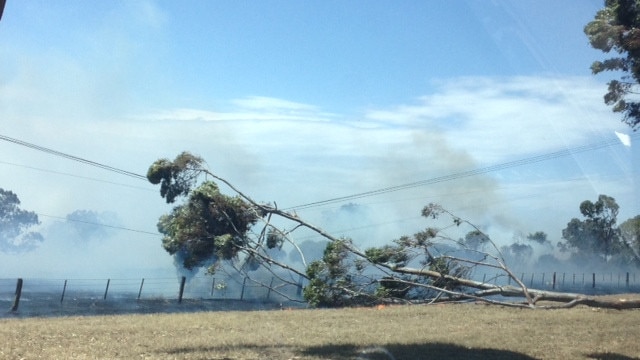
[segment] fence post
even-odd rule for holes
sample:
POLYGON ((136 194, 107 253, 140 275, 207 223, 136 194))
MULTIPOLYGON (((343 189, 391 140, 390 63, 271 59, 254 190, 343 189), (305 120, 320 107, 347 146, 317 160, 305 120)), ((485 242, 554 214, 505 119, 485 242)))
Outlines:
POLYGON ((247 277, 245 277, 243 281, 241 293, 240 300, 243 300, 245 289, 245 288, 247 277))
POLYGON ((178 303, 181 303, 182 301, 184 290, 185 285, 186 281, 186 277, 184 276, 182 276, 181 279, 179 293, 178 303))
POLYGON ((556 286, 556 272, 553 272, 552 285, 552 289, 555 290, 556 286))
POLYGON ((103 300, 106 300, 107 295, 110 283, 110 279, 108 279, 106 285, 105 291, 104 293, 103 300))
POLYGON ((213 297, 215 285, 215 279, 216 278, 212 277, 211 295, 211 297, 213 297))
POLYGON ((534 277, 535 273, 532 273, 530 283, 530 287, 534 287, 533 286, 534 277))
POLYGON ((626 274, 626 286, 628 289, 629 285, 630 275, 628 271, 626 274))
POLYGON ((22 289, 23 283, 23 279, 18 277, 16 287, 15 296, 13 304, 11 308, 11 312, 14 312, 18 310, 22 289))
POLYGON ((274 279, 274 277, 272 277, 268 290, 266 298, 267 302, 268 301, 270 297, 270 293, 273 285, 274 279))
POLYGON ((60 302, 62 303, 64 299, 65 294, 67 285, 67 280, 65 279, 64 283, 61 297, 60 302))
POLYGON ((296 294, 297 296, 301 296, 302 295, 303 285, 303 279, 304 279, 302 275, 299 275, 298 285, 297 287, 296 294))
POLYGON ((144 282, 144 278, 142 278, 140 286, 138 295, 137 299, 139 300, 141 296, 141 293, 143 288, 144 282))
POLYGON ((595 288, 596 284, 596 275, 594 272, 592 275, 592 288, 595 288))
POLYGON ((543 272, 542 275, 541 286, 544 287, 545 283, 545 274, 547 273, 543 272))

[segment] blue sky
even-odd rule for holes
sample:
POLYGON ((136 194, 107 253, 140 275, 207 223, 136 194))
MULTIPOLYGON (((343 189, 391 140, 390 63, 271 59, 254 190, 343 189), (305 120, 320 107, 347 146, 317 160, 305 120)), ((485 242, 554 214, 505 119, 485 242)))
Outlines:
MULTIPOLYGON (((602 102, 608 75, 592 77, 588 65, 604 56, 590 47, 582 29, 602 5, 602 1, 423 1, 381 2, 305 1, 229 1, 185 2, 165 1, 57 2, 8 0, 0 28, 0 134, 142 174, 154 160, 188 150, 204 157, 214 172, 230 180, 258 200, 291 206, 410 183, 596 143, 632 133, 602 102)), ((427 225, 418 215, 423 204, 436 201, 483 227, 502 242, 511 242, 514 232, 546 231, 553 242, 560 240, 560 231, 572 217, 578 217, 578 203, 604 193, 615 197, 622 208, 620 221, 640 213, 637 147, 618 145, 456 180, 354 200, 363 210, 358 218, 340 217, 340 203, 300 211, 300 215, 332 230, 352 237, 364 247, 409 233, 427 225)), ((159 236, 123 231, 78 250, 51 230, 64 217, 78 208, 117 215, 118 226, 153 232, 158 216, 169 210, 152 185, 6 142, 0 142, 0 187, 17 192, 24 208, 42 214, 42 232, 52 234, 37 250, 23 255, 0 254, 0 263, 14 270, 6 276, 41 276, 54 266, 61 275, 95 272, 97 277, 120 271, 143 277, 145 272, 172 268, 171 259, 161 250, 159 236)))

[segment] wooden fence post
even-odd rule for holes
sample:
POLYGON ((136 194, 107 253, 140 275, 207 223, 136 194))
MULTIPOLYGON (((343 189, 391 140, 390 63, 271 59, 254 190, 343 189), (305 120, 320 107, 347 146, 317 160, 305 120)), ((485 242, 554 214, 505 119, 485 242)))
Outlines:
POLYGON ((181 279, 178 302, 181 303, 182 301, 184 290, 185 285, 186 281, 186 277, 184 276, 182 276, 181 279))
POLYGON ((139 290, 137 299, 139 300, 141 296, 141 293, 143 288, 144 282, 144 278, 142 278, 139 290))
POLYGON ((627 289, 629 286, 630 278, 629 274, 630 275, 628 271, 626 274, 626 285, 627 289))
POLYGON ((552 289, 555 290, 556 286, 556 272, 553 273, 552 284, 552 289))
POLYGON ((107 295, 110 283, 110 279, 108 279, 106 285, 105 291, 104 293, 103 300, 106 300, 107 295))
POLYGON ((596 275, 594 272, 592 275, 592 288, 595 288, 596 284, 596 275))
POLYGON ((61 297, 60 302, 62 303, 64 299, 65 294, 67 286, 67 280, 65 279, 64 283, 61 297))
POLYGON ((211 297, 213 297, 215 286, 215 279, 216 278, 212 277, 211 295, 211 297))
POLYGON ((267 297, 266 295, 266 300, 269 300, 270 296, 270 293, 273 285, 274 279, 274 277, 272 277, 270 284, 268 288, 267 297))
POLYGON ((13 304, 11 308, 11 312, 14 312, 18 310, 22 289, 23 283, 23 279, 18 277, 16 287, 15 296, 13 304))
POLYGON ((303 285, 303 279, 304 279, 302 275, 299 275, 298 285, 297 287, 296 294, 297 296, 301 296, 302 295, 303 285))
POLYGON ((241 293, 240 300, 243 300, 244 296, 245 288, 247 277, 245 277, 243 281, 241 293))

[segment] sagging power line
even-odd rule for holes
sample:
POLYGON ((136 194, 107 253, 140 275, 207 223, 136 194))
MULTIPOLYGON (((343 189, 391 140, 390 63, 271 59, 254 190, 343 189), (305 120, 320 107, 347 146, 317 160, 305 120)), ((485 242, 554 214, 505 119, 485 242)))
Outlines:
POLYGON ((53 155, 65 158, 99 168, 117 173, 123 175, 147 181, 146 176, 121 169, 72 155, 41 146, 24 141, 13 138, 0 134, 0 140, 2 140, 43 152, 53 155))
MULTIPOLYGON (((598 142, 561 150, 554 152, 494 165, 441 176, 414 182, 388 187, 355 194, 318 201, 286 208, 283 210, 301 210, 345 201, 358 199, 402 190, 416 187, 434 184, 487 173, 559 158, 571 155, 604 148, 616 145, 620 145, 620 140, 616 137, 598 142)), ((20 140, 0 135, 0 140, 3 140, 55 155, 128 176, 144 180, 147 180, 146 176, 113 167, 64 153, 20 140)), ((637 140, 640 134, 633 134, 629 137, 637 140)))
MULTIPOLYGON (((286 208, 285 210, 300 210, 351 200, 393 192, 416 187, 434 184, 488 173, 502 170, 514 167, 536 163, 559 158, 571 155, 604 148, 621 144, 619 138, 612 138, 603 141, 565 149, 558 151, 490 166, 465 171, 414 182, 383 188, 355 194, 323 200, 286 208)), ((638 138, 640 134, 633 134, 631 138, 638 138)))

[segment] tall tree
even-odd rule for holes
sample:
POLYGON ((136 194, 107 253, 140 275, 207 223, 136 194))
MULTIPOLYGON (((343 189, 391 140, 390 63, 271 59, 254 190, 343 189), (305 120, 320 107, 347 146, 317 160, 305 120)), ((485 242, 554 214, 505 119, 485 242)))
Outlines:
POLYGON ((17 195, 11 191, 0 188, 0 251, 7 252, 23 252, 35 249, 43 239, 42 235, 37 232, 32 232, 28 230, 39 223, 38 217, 36 213, 24 210, 19 207, 20 201, 17 195))
POLYGON ((640 125, 640 104, 637 100, 638 88, 640 81, 640 0, 604 0, 605 7, 597 12, 594 19, 585 26, 584 31, 588 37, 592 47, 607 53, 614 51, 616 55, 603 61, 595 61, 591 67, 593 74, 598 74, 604 71, 614 71, 622 73, 619 80, 611 80, 608 84, 608 91, 604 97, 605 104, 612 106, 612 111, 622 113, 624 122, 636 130, 640 125))
POLYGON ((580 205, 580 211, 584 218, 584 220, 573 218, 562 231, 562 237, 566 241, 559 243, 560 249, 568 250, 573 249, 581 253, 581 255, 589 255, 593 254, 599 256, 606 262, 615 254, 621 250, 621 243, 618 229, 616 225, 619 207, 614 198, 606 195, 599 195, 598 200, 594 202, 587 200, 583 201, 580 205))
POLYGON ((640 214, 623 222, 619 227, 620 231, 620 235, 625 244, 631 252, 636 262, 636 263, 640 265, 640 214))

